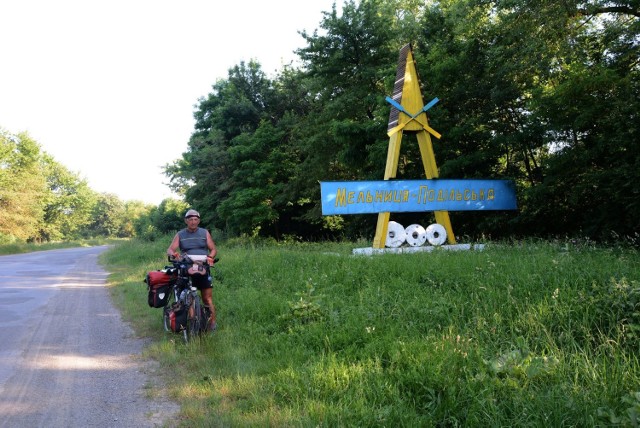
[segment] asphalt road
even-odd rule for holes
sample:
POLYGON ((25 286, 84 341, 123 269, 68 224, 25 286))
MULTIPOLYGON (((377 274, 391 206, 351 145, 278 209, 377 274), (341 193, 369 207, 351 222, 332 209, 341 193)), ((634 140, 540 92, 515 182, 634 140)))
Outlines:
POLYGON ((121 319, 118 310, 113 306, 105 283, 107 274, 97 263, 98 255, 108 248, 103 246, 38 252, 20 255, 0 256, 0 427, 148 427, 161 426, 170 421, 178 410, 178 405, 161 398, 149 399, 147 392, 157 377, 153 363, 142 359, 140 354, 144 344, 121 319))

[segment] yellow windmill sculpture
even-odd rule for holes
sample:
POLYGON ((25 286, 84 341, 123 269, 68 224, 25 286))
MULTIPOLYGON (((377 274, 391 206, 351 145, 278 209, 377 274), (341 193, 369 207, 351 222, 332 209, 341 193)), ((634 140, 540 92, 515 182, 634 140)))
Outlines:
MULTIPOLYGON (((435 159, 431 137, 432 135, 438 139, 442 136, 429 126, 426 111, 438 102, 438 97, 425 105, 422 98, 419 81, 416 69, 411 45, 407 44, 401 48, 393 94, 393 98, 387 97, 387 100, 392 106, 389 118, 388 129, 389 143, 384 180, 396 178, 402 137, 403 133, 416 134, 425 174, 427 179, 439 178, 439 174, 435 159)), ((378 215, 376 231, 373 243, 373 248, 384 248, 386 239, 390 213, 381 211, 378 215)), ((450 220, 448 211, 434 211, 436 222, 445 228, 447 235, 447 242, 452 245, 456 243, 450 220)))

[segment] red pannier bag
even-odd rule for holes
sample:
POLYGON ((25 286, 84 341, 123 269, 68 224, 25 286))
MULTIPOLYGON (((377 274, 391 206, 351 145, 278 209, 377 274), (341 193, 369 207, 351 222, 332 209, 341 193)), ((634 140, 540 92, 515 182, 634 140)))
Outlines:
POLYGON ((148 306, 155 308, 161 308, 167 305, 171 291, 171 287, 175 280, 175 276, 165 271, 160 270, 158 271, 152 271, 147 273, 144 281, 148 287, 148 306))
POLYGON ((179 302, 173 303, 168 313, 169 323, 170 328, 173 332, 178 333, 182 331, 186 328, 187 320, 187 308, 179 302))

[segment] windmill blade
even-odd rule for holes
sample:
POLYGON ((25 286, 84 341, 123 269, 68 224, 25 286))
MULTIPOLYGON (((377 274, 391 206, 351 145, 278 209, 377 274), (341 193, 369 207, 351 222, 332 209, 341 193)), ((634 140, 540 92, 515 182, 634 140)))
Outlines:
MULTIPOLYGON (((402 94, 404 83, 407 60, 407 56, 411 48, 411 44, 406 44, 400 49, 397 69, 393 92, 391 98, 400 106, 402 102, 402 94)), ((388 125, 388 131, 394 128, 398 125, 400 110, 394 107, 392 107, 390 111, 388 125)))

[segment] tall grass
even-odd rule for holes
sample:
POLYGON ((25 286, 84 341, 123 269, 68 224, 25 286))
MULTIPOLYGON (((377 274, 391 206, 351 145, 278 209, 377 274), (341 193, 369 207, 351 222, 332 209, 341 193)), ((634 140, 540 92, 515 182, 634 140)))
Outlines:
POLYGON ((182 404, 180 423, 188 426, 637 426, 640 412, 640 258, 637 250, 535 242, 489 245, 482 251, 446 252, 395 255, 351 256, 351 249, 361 244, 301 244, 219 243, 220 263, 216 266, 214 293, 220 330, 213 336, 185 347, 176 336, 162 332, 159 310, 146 307, 146 290, 142 280, 146 271, 161 268, 167 242, 151 243, 129 242, 119 245, 103 258, 112 272, 113 294, 140 335, 153 339, 146 353, 164 366, 172 397, 182 404))

